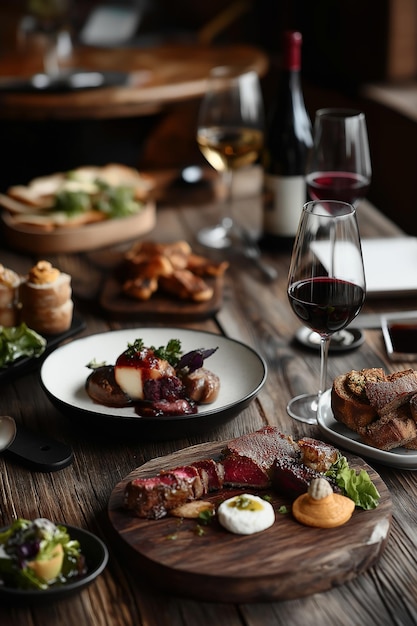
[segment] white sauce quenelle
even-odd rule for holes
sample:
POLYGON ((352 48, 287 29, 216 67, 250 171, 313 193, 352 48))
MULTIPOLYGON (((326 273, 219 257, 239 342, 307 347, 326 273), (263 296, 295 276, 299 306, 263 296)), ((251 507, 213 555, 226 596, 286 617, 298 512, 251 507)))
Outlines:
POLYGON ((256 533, 265 530, 274 524, 275 518, 274 509, 270 503, 257 496, 250 494, 241 494, 223 501, 218 508, 217 514, 220 524, 229 531, 236 534, 247 535, 256 533))

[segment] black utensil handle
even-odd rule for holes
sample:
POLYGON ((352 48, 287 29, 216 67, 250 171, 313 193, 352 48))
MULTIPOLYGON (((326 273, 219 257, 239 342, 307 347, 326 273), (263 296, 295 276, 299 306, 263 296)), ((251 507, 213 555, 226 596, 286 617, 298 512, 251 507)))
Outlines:
POLYGON ((70 447, 63 443, 49 437, 47 435, 35 432, 19 424, 17 428, 16 436, 13 442, 3 454, 12 460, 38 471, 47 472, 53 472, 67 467, 73 461, 73 453, 70 447))

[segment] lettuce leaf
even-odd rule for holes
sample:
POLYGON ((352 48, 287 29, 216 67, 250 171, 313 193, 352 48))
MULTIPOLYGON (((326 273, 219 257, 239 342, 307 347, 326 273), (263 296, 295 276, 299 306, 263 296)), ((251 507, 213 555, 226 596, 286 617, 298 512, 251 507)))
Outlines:
POLYGON ((344 494, 353 500, 356 506, 366 510, 374 509, 378 506, 380 495, 367 472, 363 469, 358 472, 350 468, 346 457, 340 455, 337 461, 330 468, 326 475, 334 480, 344 494))
POLYGON ((18 326, 10 327, 0 326, 0 367, 5 367, 11 363, 22 357, 38 357, 45 351, 46 345, 46 339, 33 330, 27 327, 24 322, 18 326))

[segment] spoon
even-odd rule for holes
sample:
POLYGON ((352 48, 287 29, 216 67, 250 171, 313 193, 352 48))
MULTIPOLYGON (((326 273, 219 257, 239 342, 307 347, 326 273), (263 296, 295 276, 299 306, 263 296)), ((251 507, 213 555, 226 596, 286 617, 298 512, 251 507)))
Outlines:
POLYGON ((16 434, 16 426, 15 422, 13 418, 9 416, 0 416, 0 452, 6 450, 13 442, 15 438, 16 434))

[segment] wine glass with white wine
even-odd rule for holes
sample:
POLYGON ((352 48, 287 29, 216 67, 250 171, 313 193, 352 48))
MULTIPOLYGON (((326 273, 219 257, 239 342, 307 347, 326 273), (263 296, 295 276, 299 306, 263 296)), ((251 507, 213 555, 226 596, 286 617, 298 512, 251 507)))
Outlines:
POLYGON ((239 231, 232 216, 232 192, 233 172, 237 169, 254 163, 258 157, 263 146, 264 130, 264 114, 262 94, 258 74, 254 71, 242 72, 235 68, 226 66, 212 68, 209 79, 209 83, 201 104, 198 117, 197 142, 200 149, 205 158, 216 171, 222 173, 226 191, 226 196, 223 206, 223 216, 218 224, 200 230, 197 236, 200 243, 210 248, 225 248, 230 247, 234 233, 239 240, 239 231))

